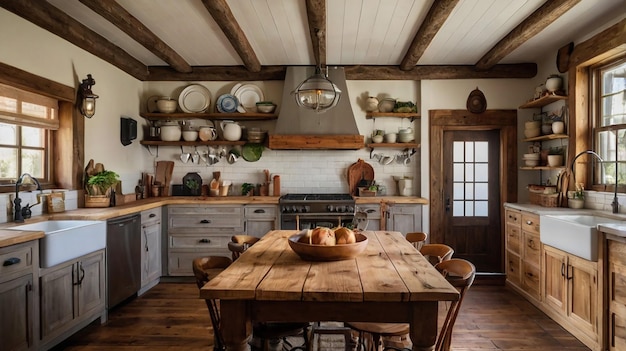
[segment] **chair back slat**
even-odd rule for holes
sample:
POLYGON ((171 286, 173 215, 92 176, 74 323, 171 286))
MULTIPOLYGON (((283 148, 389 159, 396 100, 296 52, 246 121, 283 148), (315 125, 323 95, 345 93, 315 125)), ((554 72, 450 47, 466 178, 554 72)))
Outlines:
POLYGON ((427 238, 427 233, 421 232, 410 232, 406 234, 406 237, 407 241, 411 242, 416 249, 420 250, 423 245, 424 245, 427 238))

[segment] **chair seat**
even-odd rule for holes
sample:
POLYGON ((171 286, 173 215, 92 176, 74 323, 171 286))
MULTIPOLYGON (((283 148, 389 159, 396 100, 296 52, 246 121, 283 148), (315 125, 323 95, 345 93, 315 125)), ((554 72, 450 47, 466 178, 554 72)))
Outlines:
POLYGON ((381 323, 359 322, 351 322, 346 324, 353 329, 369 333, 390 336, 398 336, 403 335, 409 333, 410 329, 410 325, 401 323, 381 323))

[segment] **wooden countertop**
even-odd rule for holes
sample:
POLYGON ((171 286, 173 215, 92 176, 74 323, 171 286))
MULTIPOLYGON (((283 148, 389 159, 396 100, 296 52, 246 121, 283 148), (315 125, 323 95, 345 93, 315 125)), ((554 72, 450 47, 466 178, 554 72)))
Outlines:
MULTIPOLYGON (((279 201, 279 196, 244 196, 210 197, 178 196, 174 197, 161 197, 144 199, 113 207, 99 208, 81 208, 60 213, 48 214, 34 217, 24 222, 30 223, 47 220, 106 220, 117 217, 131 214, 167 205, 204 204, 258 205, 262 204, 277 205, 279 201)), ((25 223, 7 222, 0 225, 0 247, 3 247, 41 238, 44 236, 43 232, 37 231, 22 231, 6 230, 6 228, 25 223)), ((394 196, 377 196, 373 197, 355 197, 356 204, 380 203, 385 202, 389 204, 428 204, 427 199, 416 197, 394 196)))

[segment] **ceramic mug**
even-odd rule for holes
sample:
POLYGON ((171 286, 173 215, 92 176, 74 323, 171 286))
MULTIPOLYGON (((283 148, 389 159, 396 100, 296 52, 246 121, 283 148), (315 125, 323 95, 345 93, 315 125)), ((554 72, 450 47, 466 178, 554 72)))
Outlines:
POLYGON ((199 128, 199 139, 203 141, 211 141, 216 140, 218 136, 217 131, 214 127, 204 126, 203 126, 199 128))

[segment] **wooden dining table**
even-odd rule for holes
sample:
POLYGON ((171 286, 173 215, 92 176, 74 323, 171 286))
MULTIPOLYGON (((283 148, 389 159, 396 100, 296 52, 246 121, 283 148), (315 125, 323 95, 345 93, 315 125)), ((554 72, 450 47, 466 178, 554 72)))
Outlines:
POLYGON ((253 322, 314 322, 321 321, 410 323, 410 335, 414 350, 432 350, 437 338, 438 302, 458 300, 459 293, 404 237, 401 232, 385 231, 365 231, 368 241, 366 249, 356 257, 348 260, 321 262, 303 260, 289 247, 288 238, 297 232, 293 230, 278 230, 269 232, 230 266, 201 288, 200 297, 204 299, 220 299, 221 330, 227 349, 238 351, 247 350, 253 322))

